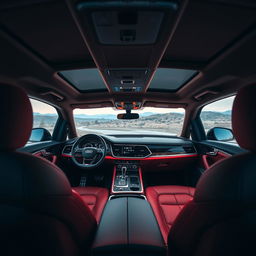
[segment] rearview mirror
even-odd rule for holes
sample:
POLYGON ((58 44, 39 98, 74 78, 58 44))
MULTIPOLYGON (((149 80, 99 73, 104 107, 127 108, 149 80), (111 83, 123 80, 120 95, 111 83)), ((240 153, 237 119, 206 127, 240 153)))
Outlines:
POLYGON ((211 140, 222 141, 230 141, 234 140, 234 136, 232 130, 227 128, 217 127, 215 127, 211 129, 207 132, 207 139, 211 140))
POLYGON ((47 129, 43 128, 33 128, 31 134, 30 138, 29 139, 30 142, 35 142, 48 141, 52 139, 52 137, 50 133, 47 129))
POLYGON ((139 114, 135 113, 122 113, 117 115, 117 119, 138 119, 139 118, 139 114))

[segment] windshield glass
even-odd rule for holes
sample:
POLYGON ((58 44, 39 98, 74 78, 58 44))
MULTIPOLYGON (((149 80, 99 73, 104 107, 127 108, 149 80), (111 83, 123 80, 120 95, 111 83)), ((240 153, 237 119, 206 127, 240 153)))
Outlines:
POLYGON ((182 129, 184 117, 184 109, 180 108, 171 109, 169 108, 157 108, 147 107, 141 110, 133 110, 132 113, 137 113, 140 115, 139 119, 129 120, 123 120, 117 119, 117 114, 126 112, 123 110, 116 110, 112 108, 108 107, 107 108, 87 109, 74 109, 74 118, 77 131, 79 136, 91 133, 106 134, 106 135, 123 134, 142 134, 153 135, 157 134, 162 135, 180 135, 182 129))

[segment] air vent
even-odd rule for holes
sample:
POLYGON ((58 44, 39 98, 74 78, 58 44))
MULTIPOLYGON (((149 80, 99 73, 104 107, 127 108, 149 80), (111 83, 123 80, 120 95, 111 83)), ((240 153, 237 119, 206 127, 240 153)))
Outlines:
POLYGON ((133 101, 134 102, 115 102, 115 107, 118 109, 123 110, 127 109, 134 110, 140 109, 142 104, 141 102, 137 102, 133 101))
POLYGON ((196 151, 194 147, 192 146, 183 146, 184 151, 187 153, 196 153, 196 151))
POLYGON ((70 155, 72 150, 72 145, 68 145, 66 146, 65 146, 62 152, 63 154, 70 155))

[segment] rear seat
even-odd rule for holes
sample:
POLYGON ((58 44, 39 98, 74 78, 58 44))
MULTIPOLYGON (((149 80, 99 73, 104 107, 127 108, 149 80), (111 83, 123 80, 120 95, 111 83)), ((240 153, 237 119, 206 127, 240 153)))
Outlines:
POLYGON ((159 225, 163 238, 167 245, 167 239, 169 231, 171 227, 177 216, 185 204, 192 200, 194 195, 195 188, 191 187, 183 186, 154 186, 146 188, 146 195, 149 202, 152 208, 159 225))

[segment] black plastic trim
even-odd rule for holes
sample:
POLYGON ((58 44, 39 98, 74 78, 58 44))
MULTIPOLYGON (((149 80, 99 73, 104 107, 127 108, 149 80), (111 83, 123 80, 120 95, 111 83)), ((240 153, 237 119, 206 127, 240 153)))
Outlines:
POLYGON ((248 152, 248 151, 244 149, 233 143, 224 142, 208 140, 204 140, 199 142, 199 144, 200 144, 216 148, 217 149, 221 150, 228 153, 232 155, 234 155, 242 153, 248 152))
POLYGON ((54 146, 60 145, 61 143, 62 142, 54 141, 47 141, 43 142, 40 142, 36 143, 28 144, 21 148, 16 151, 19 151, 20 152, 33 153, 40 150, 48 148, 54 146))

